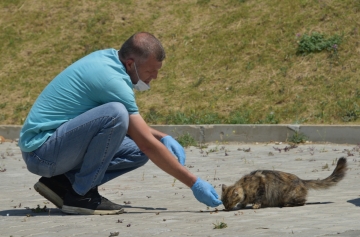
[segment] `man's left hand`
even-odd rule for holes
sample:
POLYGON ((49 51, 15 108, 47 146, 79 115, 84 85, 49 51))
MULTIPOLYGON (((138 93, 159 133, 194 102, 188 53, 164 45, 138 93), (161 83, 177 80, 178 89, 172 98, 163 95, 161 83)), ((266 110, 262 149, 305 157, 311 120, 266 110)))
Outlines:
POLYGON ((177 157, 180 164, 184 166, 185 164, 186 157, 185 152, 183 148, 174 138, 169 135, 165 136, 160 140, 167 148, 173 155, 177 157))

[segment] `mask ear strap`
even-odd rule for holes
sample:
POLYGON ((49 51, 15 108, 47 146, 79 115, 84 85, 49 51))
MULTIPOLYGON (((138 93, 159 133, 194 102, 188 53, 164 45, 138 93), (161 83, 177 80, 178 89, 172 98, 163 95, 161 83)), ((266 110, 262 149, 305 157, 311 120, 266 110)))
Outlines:
POLYGON ((140 77, 139 77, 136 65, 135 60, 134 63, 135 71, 139 81, 141 81, 140 77))

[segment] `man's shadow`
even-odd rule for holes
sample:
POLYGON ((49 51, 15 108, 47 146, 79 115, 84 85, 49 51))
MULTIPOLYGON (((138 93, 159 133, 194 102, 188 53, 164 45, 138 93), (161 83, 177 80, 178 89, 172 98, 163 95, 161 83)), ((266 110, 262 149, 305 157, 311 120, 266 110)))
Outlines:
POLYGON ((54 216, 64 215, 66 214, 62 213, 60 209, 54 208, 49 208, 41 210, 41 211, 33 209, 33 210, 29 208, 16 208, 18 209, 13 208, 15 209, 4 210, 0 211, 0 216, 10 216, 8 217, 15 216, 21 216, 25 217, 30 216, 49 216, 53 215, 54 216))
POLYGON ((350 200, 346 201, 354 205, 359 207, 360 205, 360 198, 357 198, 355 199, 350 200))
MULTIPOLYGON (((47 209, 41 208, 13 208, 15 209, 4 210, 0 211, 0 216, 21 216, 25 217, 30 216, 56 216, 69 215, 67 214, 62 212, 61 209, 55 208, 45 208, 47 209)), ((125 210, 125 214, 127 210, 128 211, 133 210, 140 209, 148 211, 152 211, 156 212, 163 211, 167 211, 167 208, 163 208, 145 207, 138 206, 124 205, 123 207, 125 210)))

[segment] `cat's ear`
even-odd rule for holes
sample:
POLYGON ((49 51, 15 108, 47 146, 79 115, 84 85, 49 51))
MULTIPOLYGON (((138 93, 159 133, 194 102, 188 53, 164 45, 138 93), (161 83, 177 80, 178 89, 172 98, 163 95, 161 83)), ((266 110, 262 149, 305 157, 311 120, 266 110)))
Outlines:
POLYGON ((225 184, 222 184, 222 191, 224 192, 227 187, 225 184))

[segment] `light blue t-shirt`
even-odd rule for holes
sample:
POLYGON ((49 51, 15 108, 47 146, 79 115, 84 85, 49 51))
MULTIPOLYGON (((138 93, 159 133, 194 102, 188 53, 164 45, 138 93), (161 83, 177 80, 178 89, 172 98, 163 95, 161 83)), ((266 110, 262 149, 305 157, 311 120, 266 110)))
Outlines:
POLYGON ((138 108, 136 104, 135 97, 131 80, 125 68, 119 59, 117 50, 113 49, 106 49, 94 52, 80 59, 68 67, 52 80, 42 92, 37 99, 31 109, 27 117, 20 133, 19 146, 23 152, 30 152, 35 150, 41 146, 54 132, 60 125, 77 116, 97 106, 110 102, 118 102, 122 103, 130 114, 138 113, 138 108))

